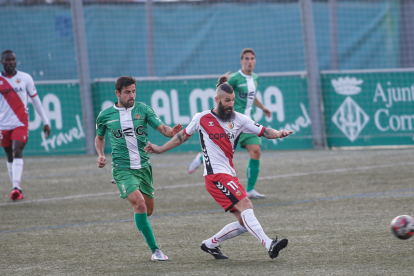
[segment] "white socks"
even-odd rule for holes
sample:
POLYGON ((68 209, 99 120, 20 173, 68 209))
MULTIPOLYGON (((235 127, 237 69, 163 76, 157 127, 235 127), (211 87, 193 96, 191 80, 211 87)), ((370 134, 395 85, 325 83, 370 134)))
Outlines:
POLYGON ((253 209, 247 209, 240 214, 244 224, 244 227, 237 221, 229 224, 212 237, 208 239, 203 241, 203 242, 208 248, 212 248, 216 247, 225 240, 233 238, 244 233, 248 231, 255 237, 269 250, 272 240, 264 233, 263 229, 254 214, 253 209))
MULTIPOLYGON (((20 184, 21 179, 23 170, 23 159, 21 158, 14 158, 12 165, 12 176, 13 188, 16 188, 21 189, 20 184)), ((10 175, 10 171, 9 169, 9 173, 10 175)))
POLYGON ((13 179, 12 164, 14 163, 11 163, 7 162, 7 166, 9 175, 12 182, 13 184, 13 179))
POLYGON ((254 214, 253 209, 247 209, 241 213, 241 216, 244 223, 245 228, 255 237, 269 250, 272 240, 264 233, 263 229, 254 214))
POLYGON ((209 248, 213 248, 217 247, 220 243, 228 239, 231 239, 248 231, 237 221, 236 221, 225 226, 225 227, 212 237, 202 242, 209 248))

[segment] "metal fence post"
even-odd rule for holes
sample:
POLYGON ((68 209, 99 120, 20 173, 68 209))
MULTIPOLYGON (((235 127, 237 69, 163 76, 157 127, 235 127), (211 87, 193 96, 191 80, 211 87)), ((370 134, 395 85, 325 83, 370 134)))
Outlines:
POLYGON ((77 67, 80 89, 83 118, 83 122, 85 130, 86 148, 87 154, 95 154, 94 140, 95 134, 95 128, 92 97, 91 88, 91 82, 87 47, 86 34, 82 0, 71 0, 71 4, 73 28, 76 48, 77 67))
POLYGON ((404 68, 414 68, 414 36, 413 32, 414 26, 414 2, 411 0, 401 0, 401 20, 400 50, 401 48, 400 55, 400 66, 404 68))
POLYGON ((329 0, 330 27, 331 45, 331 70, 338 70, 338 40, 337 16, 337 0, 329 0))
POLYGON ((312 125, 313 144, 315 149, 324 149, 326 144, 325 141, 325 137, 323 117, 323 108, 320 79, 317 56, 316 40, 315 35, 313 18, 312 1, 310 0, 299 0, 301 13, 303 37, 304 43, 304 50, 307 75, 307 82, 309 102, 310 114, 312 125))
POLYGON ((148 76, 154 76, 155 74, 154 57, 154 32, 153 11, 153 1, 151 0, 146 0, 146 21, 147 29, 146 27, 147 33, 147 72, 148 76))

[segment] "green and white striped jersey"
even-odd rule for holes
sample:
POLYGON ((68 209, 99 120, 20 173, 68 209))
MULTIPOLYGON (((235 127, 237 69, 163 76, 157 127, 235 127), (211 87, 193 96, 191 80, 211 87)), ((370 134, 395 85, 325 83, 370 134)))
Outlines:
POLYGON ((108 129, 108 132, 112 149, 112 168, 122 168, 139 169, 145 167, 150 166, 149 154, 145 154, 144 147, 146 146, 148 138, 148 130, 147 123, 155 130, 163 123, 156 115, 151 107, 140 102, 136 102, 133 107, 127 109, 118 107, 114 105, 111 107, 100 112, 96 121, 97 136, 104 136, 108 129))
POLYGON ((233 87, 235 93, 235 97, 234 110, 245 115, 249 116, 253 119, 254 110, 255 110, 254 104, 254 100, 256 95, 258 83, 257 84, 258 77, 254 72, 251 76, 243 73, 241 69, 239 71, 233 74, 227 82, 233 87))

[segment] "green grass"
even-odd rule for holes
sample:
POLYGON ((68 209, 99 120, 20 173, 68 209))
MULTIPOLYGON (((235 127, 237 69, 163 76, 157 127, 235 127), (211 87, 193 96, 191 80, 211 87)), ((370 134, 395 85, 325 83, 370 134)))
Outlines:
MULTIPOLYGON (((5 161, 0 163, 0 275, 412 275, 414 270, 413 259, 414 238, 405 241, 399 240, 391 234, 389 224, 395 216, 405 214, 414 216, 414 149, 400 150, 302 151, 264 152, 261 159, 261 169, 256 189, 267 196, 265 200, 253 200, 255 214, 269 237, 289 238, 289 245, 275 260, 270 260, 265 249, 249 232, 223 243, 222 250, 230 260, 216 260, 199 249, 201 241, 213 235, 225 225, 236 220, 232 215, 224 212, 204 188, 201 168, 193 175, 188 175, 187 166, 196 154, 168 154, 152 157, 155 191, 155 210, 150 219, 157 241, 172 261, 161 263, 149 262, 151 253, 143 238, 136 228, 132 208, 126 200, 120 199, 116 186, 111 184, 110 166, 104 169, 97 169, 96 157, 86 156, 54 157, 26 157, 22 184, 25 200, 11 203, 9 196, 12 187, 8 175, 5 161)), ((236 153, 234 162, 242 184, 246 184, 245 168, 248 161, 246 151, 236 153)))

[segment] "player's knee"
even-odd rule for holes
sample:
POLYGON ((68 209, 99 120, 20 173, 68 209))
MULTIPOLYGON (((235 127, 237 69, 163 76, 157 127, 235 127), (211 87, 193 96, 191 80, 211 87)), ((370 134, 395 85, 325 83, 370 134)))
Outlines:
POLYGON ((260 159, 261 152, 261 148, 259 147, 253 147, 255 148, 251 148, 249 152, 250 153, 250 157, 253 159, 260 159))
POLYGON ((256 149, 254 149, 253 153, 257 158, 254 159, 260 159, 261 151, 260 147, 256 149))
POLYGON ((13 157, 16 158, 22 158, 22 149, 18 148, 17 149, 13 149, 13 157))
POLYGON ((134 211, 137 213, 146 213, 147 211, 147 207, 144 202, 138 201, 133 204, 134 211))

